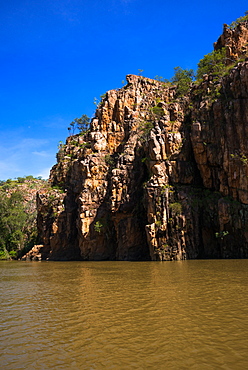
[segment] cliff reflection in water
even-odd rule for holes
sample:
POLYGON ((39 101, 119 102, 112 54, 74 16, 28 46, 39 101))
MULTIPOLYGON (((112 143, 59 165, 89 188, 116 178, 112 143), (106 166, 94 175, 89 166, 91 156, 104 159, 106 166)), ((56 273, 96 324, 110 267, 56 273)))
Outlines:
POLYGON ((247 260, 205 260, 175 262, 55 262, 41 263, 1 262, 1 287, 2 291, 1 324, 1 365, 3 369, 152 369, 245 369, 248 365, 247 346, 248 342, 247 295, 247 260))

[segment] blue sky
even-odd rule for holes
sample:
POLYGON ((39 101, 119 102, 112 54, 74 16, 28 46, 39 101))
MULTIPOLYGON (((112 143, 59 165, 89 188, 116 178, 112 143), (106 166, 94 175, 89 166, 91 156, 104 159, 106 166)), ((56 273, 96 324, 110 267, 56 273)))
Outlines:
POLYGON ((92 116, 95 108, 93 101, 108 90, 121 87, 126 74, 138 74, 139 69, 144 70, 143 75, 152 78, 157 75, 170 79, 176 66, 196 69, 197 63, 204 55, 213 50, 213 44, 222 32, 223 22, 228 24, 248 11, 246 1, 212 0, 204 1, 124 0, 0 0, 0 25, 1 74, 0 97, 1 101, 0 118, 0 180, 28 175, 48 177, 51 166, 57 162, 55 157, 59 141, 64 141, 68 135, 67 128, 72 120, 84 114, 92 116))

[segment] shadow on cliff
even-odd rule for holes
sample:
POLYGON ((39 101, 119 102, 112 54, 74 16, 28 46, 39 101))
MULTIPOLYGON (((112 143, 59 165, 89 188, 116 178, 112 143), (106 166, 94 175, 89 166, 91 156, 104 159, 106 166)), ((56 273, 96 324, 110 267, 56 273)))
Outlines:
MULTIPOLYGON (((143 203, 144 193, 143 184, 147 179, 148 175, 146 167, 141 160, 141 156, 139 153, 132 164, 132 169, 127 193, 124 198, 119 202, 112 203, 113 198, 112 193, 113 189, 112 184, 112 175, 113 166, 109 167, 107 182, 107 189, 106 194, 102 202, 97 211, 96 217, 90 226, 90 233, 89 240, 84 242, 89 246, 93 246, 93 254, 92 250, 83 257, 83 259, 100 260, 114 260, 133 261, 150 260, 149 249, 147 242, 145 228, 147 221, 146 210, 143 203)), ((114 160, 116 165, 118 161, 118 155, 114 160)))

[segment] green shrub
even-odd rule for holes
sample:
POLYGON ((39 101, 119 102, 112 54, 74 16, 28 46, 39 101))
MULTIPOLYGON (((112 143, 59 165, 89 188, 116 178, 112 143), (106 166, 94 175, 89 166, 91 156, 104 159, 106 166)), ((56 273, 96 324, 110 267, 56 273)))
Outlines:
POLYGON ((199 61, 198 66, 196 77, 198 79, 202 79, 204 74, 211 74, 215 76, 222 76, 226 70, 226 66, 225 62, 226 58, 226 52, 225 48, 222 48, 222 49, 214 51, 204 56, 204 58, 199 61))
POLYGON ((58 184, 57 185, 53 185, 52 188, 52 189, 57 190, 61 193, 64 193, 64 190, 62 186, 58 184))
POLYGON ((171 78, 171 82, 177 86, 177 94, 178 96, 182 96, 187 93, 194 78, 194 71, 191 69, 183 69, 180 67, 175 67, 174 69, 175 73, 173 77, 171 78))
POLYGON ((0 250, 0 260, 4 260, 9 259, 9 255, 3 250, 0 250))
POLYGON ((69 127, 68 128, 69 133, 70 131, 70 135, 72 132, 72 136, 74 134, 75 130, 78 130, 82 135, 82 133, 86 133, 90 127, 90 118, 85 114, 83 114, 80 118, 76 118, 71 122, 69 127))
POLYGON ((151 113, 155 116, 158 117, 158 118, 163 116, 164 114, 163 108, 158 106, 153 106, 155 107, 150 108, 151 113))
POLYGON ((152 122, 148 121, 142 121, 139 126, 139 131, 141 136, 140 137, 142 142, 147 141, 149 139, 150 133, 153 128, 154 127, 152 122))
POLYGON ((17 251, 12 250, 9 252, 9 256, 12 258, 17 258, 17 251))
POLYGON ((241 161, 245 166, 248 162, 248 158, 242 153, 240 154, 230 154, 230 156, 233 160, 234 159, 241 161))
POLYGON ((222 239, 230 233, 227 231, 222 231, 220 232, 216 232, 215 234, 216 238, 220 238, 222 240, 224 240, 222 239))
POLYGON ((181 213, 182 211, 182 205, 178 202, 174 202, 176 203, 171 203, 169 206, 173 213, 176 214, 176 215, 181 213))
POLYGON ((99 221, 96 221, 95 226, 94 224, 94 229, 97 233, 101 233, 103 228, 103 224, 99 221))
POLYGON ((246 11, 245 14, 246 15, 238 18, 234 21, 228 26, 230 29, 234 29, 235 28, 241 23, 248 21, 248 11, 246 11))
POLYGON ((162 82, 170 84, 168 83, 170 83, 168 79, 162 77, 162 76, 157 75, 153 78, 156 80, 162 82))
POLYGON ((115 162, 113 157, 109 154, 108 154, 106 155, 105 156, 105 160, 106 164, 110 167, 113 167, 115 162))

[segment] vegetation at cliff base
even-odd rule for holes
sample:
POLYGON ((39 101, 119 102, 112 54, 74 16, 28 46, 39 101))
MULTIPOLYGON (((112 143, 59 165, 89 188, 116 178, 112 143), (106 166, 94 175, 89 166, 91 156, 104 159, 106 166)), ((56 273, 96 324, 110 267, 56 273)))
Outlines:
POLYGON ((19 177, 14 180, 1 181, 0 192, 0 259, 18 258, 30 249, 35 244, 37 236, 36 223, 36 194, 37 190, 45 185, 47 181, 31 176, 24 177, 19 177))

